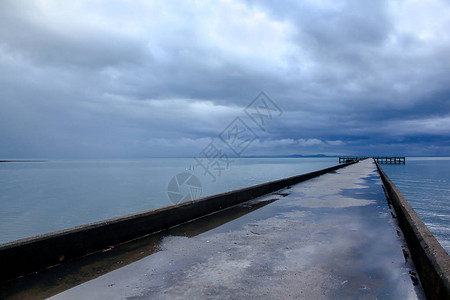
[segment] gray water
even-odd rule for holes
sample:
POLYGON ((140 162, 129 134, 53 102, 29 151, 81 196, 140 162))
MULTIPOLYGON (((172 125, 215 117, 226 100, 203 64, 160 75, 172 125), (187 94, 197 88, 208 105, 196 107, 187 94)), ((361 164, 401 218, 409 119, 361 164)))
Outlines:
POLYGON ((88 223, 173 204, 170 200, 167 193, 168 184, 172 177, 182 172, 191 172, 201 181, 202 196, 214 194, 325 168, 337 164, 337 158, 234 158, 224 170, 214 172, 215 180, 201 169, 192 158, 169 159, 113 160, 53 160, 43 163, 0 163, 0 243, 3 243, 88 223))
POLYGON ((398 165, 381 165, 386 173, 399 189, 416 212, 447 252, 450 253, 450 157, 415 157, 406 159, 406 164, 398 165))
MULTIPOLYGON (((111 160, 51 160, 45 163, 0 163, 0 243, 3 243, 88 223, 173 204, 167 193, 168 183, 175 175, 185 172, 193 173, 201 181, 201 197, 325 168, 337 164, 337 158, 233 158, 227 169, 222 170, 220 175, 214 171, 215 181, 199 167, 194 168, 196 162, 191 158, 169 159, 111 160)), ((381 165, 444 248, 450 252, 450 158, 407 158, 406 165, 381 165)))

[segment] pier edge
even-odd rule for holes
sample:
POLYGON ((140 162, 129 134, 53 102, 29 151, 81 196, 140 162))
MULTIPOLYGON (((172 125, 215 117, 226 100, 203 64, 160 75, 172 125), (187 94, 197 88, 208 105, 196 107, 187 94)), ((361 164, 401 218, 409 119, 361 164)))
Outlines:
POLYGON ((426 297, 431 300, 438 299, 449 299, 450 291, 450 259, 444 248, 440 244, 407 201, 399 190, 386 174, 377 162, 374 160, 388 196, 394 208, 397 215, 400 227, 403 232, 414 263, 419 275, 426 297))

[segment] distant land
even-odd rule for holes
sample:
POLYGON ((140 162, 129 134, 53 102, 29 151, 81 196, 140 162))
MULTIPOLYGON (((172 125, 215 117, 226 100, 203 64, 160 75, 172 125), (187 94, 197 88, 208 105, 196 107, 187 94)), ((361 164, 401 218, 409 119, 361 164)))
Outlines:
POLYGON ((45 160, 0 160, 0 163, 9 163, 26 162, 49 162, 45 160))
POLYGON ((326 155, 322 154, 310 155, 305 155, 293 154, 291 155, 281 155, 271 156, 267 155, 257 156, 240 156, 243 158, 313 158, 332 157, 339 157, 339 155, 326 155))

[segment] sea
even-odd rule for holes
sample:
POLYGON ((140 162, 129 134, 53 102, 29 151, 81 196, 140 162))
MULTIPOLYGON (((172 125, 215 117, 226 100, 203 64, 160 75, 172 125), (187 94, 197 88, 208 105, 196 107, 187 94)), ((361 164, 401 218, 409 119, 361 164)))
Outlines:
POLYGON ((394 165, 385 164, 381 165, 384 171, 399 189, 406 199, 439 242, 448 253, 450 253, 450 157, 406 157, 406 164, 394 165))
MULTIPOLYGON (((49 160, 45 162, 0 163, 0 244, 8 242, 111 218, 161 207, 182 201, 223 192, 313 171, 338 164, 338 157, 327 157, 311 158, 299 157, 297 158, 231 158, 227 160, 216 161, 207 168, 205 162, 189 158, 118 159, 110 160, 49 160)), ((382 165, 384 169, 442 245, 448 253, 450 249, 450 207, 449 202, 450 158, 407 158, 406 165, 382 165)))

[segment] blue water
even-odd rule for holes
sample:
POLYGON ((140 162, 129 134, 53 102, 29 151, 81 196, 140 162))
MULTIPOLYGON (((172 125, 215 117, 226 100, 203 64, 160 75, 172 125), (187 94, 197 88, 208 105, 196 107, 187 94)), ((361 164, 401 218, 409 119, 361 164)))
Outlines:
POLYGON ((167 194, 168 184, 172 177, 182 172, 193 172, 201 182, 202 196, 209 195, 308 172, 338 164, 337 158, 248 158, 232 159, 227 168, 223 165, 224 170, 214 171, 215 181, 199 167, 193 168, 197 163, 191 158, 174 159, 114 160, 78 160, 72 161, 54 160, 44 163, 0 163, 0 243, 11 241, 80 225, 172 204, 167 194))
POLYGON ((407 158, 405 165, 382 165, 382 167, 423 221, 447 252, 450 253, 450 157, 435 158, 421 158, 407 158))

